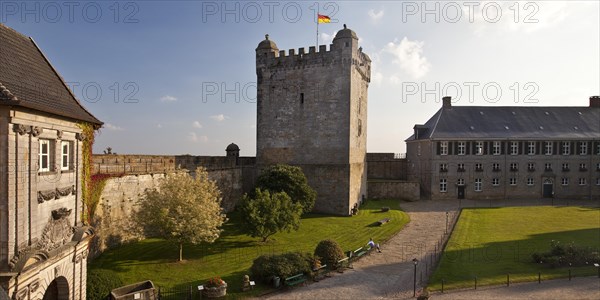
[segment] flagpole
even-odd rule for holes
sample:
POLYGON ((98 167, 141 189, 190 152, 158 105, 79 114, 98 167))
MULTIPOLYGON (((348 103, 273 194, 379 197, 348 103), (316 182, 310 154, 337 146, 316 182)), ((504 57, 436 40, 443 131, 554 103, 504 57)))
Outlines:
POLYGON ((316 22, 317 23, 316 40, 316 50, 314 51, 318 51, 319 46, 318 37, 319 20, 319 4, 318 7, 317 14, 317 18, 316 22))

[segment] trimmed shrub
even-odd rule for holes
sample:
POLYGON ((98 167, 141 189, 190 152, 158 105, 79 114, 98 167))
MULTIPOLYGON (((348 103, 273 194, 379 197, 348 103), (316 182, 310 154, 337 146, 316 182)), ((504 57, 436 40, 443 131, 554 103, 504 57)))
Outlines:
POLYGON ((600 262, 600 257, 598 253, 598 250, 591 247, 581 247, 577 246, 573 243, 571 243, 564 245, 557 241, 552 240, 550 244, 550 251, 543 253, 534 253, 531 255, 533 262, 550 265, 551 267, 572 266, 582 266, 589 265, 600 262))
POLYGON ((327 239, 328 240, 323 240, 319 243, 315 249, 314 254, 316 256, 318 256, 323 264, 326 264, 331 267, 335 267, 336 263, 341 259, 346 257, 343 251, 337 242, 333 240, 327 239))
POLYGON ((305 254, 297 252, 291 252, 278 255, 263 255, 254 260, 251 268, 251 272, 254 277, 266 283, 267 283, 271 280, 273 276, 277 276, 283 279, 283 278, 302 273, 309 275, 311 274, 311 264, 314 259, 310 254, 305 254))
POLYGON ((122 281, 116 272, 110 270, 102 269, 95 269, 87 271, 87 300, 103 300, 107 299, 111 291, 112 290, 119 287, 123 285, 122 281))

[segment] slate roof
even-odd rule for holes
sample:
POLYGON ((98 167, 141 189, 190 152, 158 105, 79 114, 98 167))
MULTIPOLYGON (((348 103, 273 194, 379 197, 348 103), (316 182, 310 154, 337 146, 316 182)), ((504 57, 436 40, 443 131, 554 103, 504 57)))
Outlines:
MULTIPOLYGON (((526 139, 600 139, 600 107, 494 107, 472 106, 453 106, 451 107, 443 107, 439 110, 423 125, 415 125, 416 129, 420 129, 419 139, 526 139)), ((406 141, 416 140, 414 133, 406 141)))
POLYGON ((69 89, 62 78, 49 62, 33 40, 0 23, 0 105, 20 106, 76 120, 89 122, 98 125, 104 124, 82 106, 69 89))

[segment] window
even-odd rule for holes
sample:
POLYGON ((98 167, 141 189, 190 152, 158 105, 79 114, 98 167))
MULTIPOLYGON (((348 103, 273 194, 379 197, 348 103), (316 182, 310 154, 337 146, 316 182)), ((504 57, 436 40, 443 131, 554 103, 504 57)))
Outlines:
POLYGON ((476 178, 475 181, 474 190, 477 192, 481 192, 482 190, 482 179, 480 178, 476 178))
POLYGON ((464 186, 465 184, 465 179, 463 178, 458 178, 457 183, 457 185, 464 186))
POLYGON ((599 155, 600 155, 600 142, 597 142, 596 147, 596 154, 599 155))
POLYGON ((444 141, 440 142, 440 155, 448 155, 448 143, 447 141, 444 141))
POLYGON ((510 178, 509 180, 509 184, 514 186, 515 184, 516 186, 517 182, 516 178, 510 178))
POLYGON ((500 164, 498 163, 493 163, 492 165, 492 169, 495 173, 496 172, 500 171, 500 164))
POLYGON ((478 171, 479 172, 483 171, 483 165, 480 163, 476 163, 475 166, 475 171, 478 171))
POLYGON ((584 163, 580 163, 579 166, 579 170, 583 172, 587 171, 587 165, 584 163))
POLYGON ((465 168, 464 163, 458 163, 457 166, 457 172, 464 172, 465 170, 465 168))
POLYGON ((492 178, 492 185, 494 186, 498 186, 499 184, 499 179, 497 178, 492 178))
POLYGON ((588 184, 586 182, 586 178, 579 178, 579 185, 584 185, 588 184))
POLYGON ((445 179, 440 179, 440 192, 447 192, 447 179, 443 178, 445 179))
POLYGON ((531 172, 535 171, 535 163, 528 163, 527 167, 529 172, 531 172))
POLYGON ((51 169, 51 141, 46 139, 40 139, 39 142, 39 166, 38 171, 41 172, 49 172, 51 169))
POLYGON ((567 186, 569 183, 569 178, 564 177, 562 178, 561 179, 561 183, 563 186, 567 186))
POLYGON ((511 143, 511 150, 510 154, 513 155, 518 155, 518 151, 519 147, 518 146, 518 142, 514 141, 512 142, 511 143))
POLYGON ((563 163, 562 166, 562 171, 565 172, 569 171, 570 170, 569 165, 568 163, 563 163))
POLYGON ((462 141, 464 142, 458 142, 458 153, 456 154, 461 155, 465 155, 466 151, 466 142, 462 141))
POLYGON ((532 178, 527 178, 527 185, 529 186, 533 186, 534 184, 534 179, 532 178))
POLYGON ((583 141, 581 142, 580 143, 580 149, 579 154, 582 155, 587 155, 587 151, 588 143, 587 141, 583 141))
POLYGON ((545 171, 552 171, 552 164, 550 163, 545 163, 545 171))
POLYGON ((448 167, 447 163, 441 163, 440 166, 440 172, 446 172, 448 171, 448 167))
POLYGON ((536 153, 536 142, 532 141, 529 141, 528 144, 528 155, 535 155, 536 153))
POLYGON ((493 155, 500 155, 501 153, 501 142, 499 141, 494 141, 493 144, 493 155))
POLYGON ((70 170, 71 166, 71 142, 67 141, 62 141, 61 144, 61 170, 70 170))
POLYGON ((546 141, 545 144, 545 154, 548 155, 552 155, 553 149, 553 143, 550 141, 546 141))
POLYGON ((596 185, 600 185, 600 178, 596 178, 596 185))
POLYGON ((478 155, 483 155, 484 151, 483 142, 479 141, 475 143, 475 154, 478 155))
POLYGON ((562 142, 562 154, 565 155, 570 155, 570 142, 564 141, 566 142, 562 142))
POLYGON ((510 171, 514 172, 518 171, 518 163, 510 163, 510 171))
POLYGON ((596 166, 596 170, 599 171, 600 171, 600 163, 597 163, 596 166))

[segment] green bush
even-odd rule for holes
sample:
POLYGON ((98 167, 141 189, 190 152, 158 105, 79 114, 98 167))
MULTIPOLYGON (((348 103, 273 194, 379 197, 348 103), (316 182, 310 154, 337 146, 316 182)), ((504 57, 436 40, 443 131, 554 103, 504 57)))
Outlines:
POLYGON ((340 259, 342 259, 346 257, 343 251, 337 242, 333 240, 328 239, 326 240, 322 240, 317 246, 314 251, 314 255, 319 257, 322 264, 326 264, 331 267, 334 267, 340 259))
POLYGON ((279 255, 263 255, 254 260, 251 269, 252 276, 266 283, 267 283, 271 280, 273 276, 279 276, 282 280, 287 277, 302 273, 310 275, 311 271, 311 264, 314 258, 309 254, 305 254, 297 252, 291 252, 279 255))
POLYGON ((112 290, 119 287, 123 285, 122 281, 116 272, 110 270, 102 269, 93 269, 87 271, 87 300, 103 300, 107 299, 111 291, 112 290))
POLYGON ((600 262, 600 257, 597 250, 591 247, 581 247, 577 246, 573 243, 571 243, 564 245, 557 241, 552 240, 550 244, 550 251, 543 253, 534 253, 531 255, 534 262, 550 265, 551 267, 572 266, 582 266, 589 265, 600 262))

